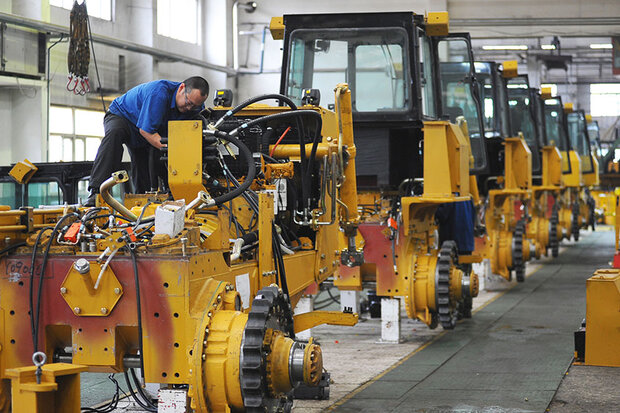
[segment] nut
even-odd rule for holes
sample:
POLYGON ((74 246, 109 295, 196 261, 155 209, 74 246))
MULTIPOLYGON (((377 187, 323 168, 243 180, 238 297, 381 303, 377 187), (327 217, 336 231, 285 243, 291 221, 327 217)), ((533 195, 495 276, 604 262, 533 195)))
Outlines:
POLYGON ((85 274, 89 273, 90 269, 90 263, 85 258, 81 258, 74 262, 74 267, 79 273, 84 275, 85 274))
POLYGON ((81 310, 79 307, 75 307, 73 310, 75 314, 80 314, 81 310))
POLYGON ((61 294, 66 294, 67 292, 67 288, 63 287, 61 287, 60 290, 61 294))
POLYGON ((117 287, 115 288, 114 289, 114 293, 118 295, 121 293, 121 289, 117 287))
POLYGON ((106 314, 108 313, 108 309, 106 307, 102 307, 100 311, 101 311, 101 313, 105 315, 106 314))

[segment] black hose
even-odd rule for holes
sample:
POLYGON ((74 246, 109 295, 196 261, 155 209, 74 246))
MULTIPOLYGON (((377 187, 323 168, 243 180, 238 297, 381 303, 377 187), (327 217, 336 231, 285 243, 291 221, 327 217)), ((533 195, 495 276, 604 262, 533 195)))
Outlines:
POLYGON ((218 137, 234 145, 239 149, 239 153, 243 155, 248 165, 248 169, 245 178, 244 182, 232 191, 226 193, 218 197, 214 198, 215 204, 218 206, 235 198, 247 190, 253 182, 256 172, 256 168, 254 164, 254 159, 252 153, 244 143, 233 137, 229 136, 225 133, 220 133, 218 137))
POLYGON ((262 100, 275 99, 287 104, 292 110, 297 110, 297 107, 293 101, 288 97, 284 95, 280 94, 265 94, 250 98, 236 106, 236 107, 230 110, 224 115, 223 119, 225 120, 251 104, 255 103, 262 100))
MULTIPOLYGON (((39 322, 41 302, 41 298, 44 276, 47 262, 49 257, 49 253, 51 246, 62 223, 67 219, 74 216, 79 218, 78 214, 73 212, 63 216, 57 222, 52 231, 49 242, 47 244, 43 255, 43 259, 39 281, 35 313, 31 313, 31 317, 34 317, 34 327, 33 342, 34 352, 38 352, 38 340, 39 322)), ((33 271, 32 281, 34 281, 34 268, 33 271)))
MULTIPOLYGON (((308 115, 316 120, 318 126, 318 130, 313 141, 313 150, 310 155, 314 159, 318 145, 317 136, 320 136, 320 129, 322 126, 322 119, 320 113, 313 110, 295 110, 293 111, 285 112, 264 116, 244 123, 229 133, 236 135, 241 131, 257 124, 270 121, 284 119, 294 117, 301 120, 304 115, 308 115)), ((307 185, 307 181, 310 169, 310 164, 306 158, 303 124, 298 127, 298 133, 300 149, 301 172, 301 183, 302 191, 301 210, 305 209, 308 205, 309 199, 309 185, 307 185)), ((225 132, 220 132, 217 136, 225 132)))
POLYGON ((134 250, 128 247, 132 260, 134 275, 134 280, 136 292, 136 305, 137 313, 138 335, 138 339, 140 358, 140 368, 143 376, 144 375, 143 346, 143 333, 141 315, 141 305, 140 292, 139 275, 137 263, 137 259, 134 250))
POLYGON ((146 401, 141 400, 138 396, 137 391, 134 391, 133 387, 132 387, 128 373, 125 370, 124 374, 125 380, 127 384, 128 388, 128 390, 134 400, 141 408, 150 412, 157 412, 157 408, 154 408, 148 405, 148 400, 146 401))
MULTIPOLYGON (((31 326, 31 330, 33 346, 34 352, 36 352, 37 342, 37 331, 35 328, 35 323, 33 315, 34 313, 34 276, 36 256, 37 249, 41 239, 44 232, 48 230, 53 230, 53 227, 45 227, 40 230, 35 241, 33 248, 31 260, 30 275, 29 300, 29 309, 31 326)), ((52 242, 52 239, 50 238, 49 242, 52 242)))
POLYGON ((18 242, 20 243, 13 244, 0 250, 0 256, 10 251, 19 247, 27 245, 26 242, 18 242))

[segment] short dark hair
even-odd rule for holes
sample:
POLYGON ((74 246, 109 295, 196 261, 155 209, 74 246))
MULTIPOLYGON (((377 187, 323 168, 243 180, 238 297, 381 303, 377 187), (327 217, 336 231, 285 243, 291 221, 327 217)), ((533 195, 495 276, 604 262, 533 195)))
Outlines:
POLYGON ((208 96, 209 92, 209 85, 207 81, 203 78, 199 76, 193 76, 183 81, 188 92, 194 89, 198 89, 203 96, 208 96))

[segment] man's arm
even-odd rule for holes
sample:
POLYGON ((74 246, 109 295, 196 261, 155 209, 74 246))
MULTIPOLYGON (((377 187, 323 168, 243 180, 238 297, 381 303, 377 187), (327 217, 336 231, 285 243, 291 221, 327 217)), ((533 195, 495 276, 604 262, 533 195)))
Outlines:
POLYGON ((153 133, 149 133, 143 130, 144 129, 139 129, 140 134, 153 146, 158 149, 160 149, 166 146, 167 145, 162 144, 161 141, 161 137, 158 132, 153 133))

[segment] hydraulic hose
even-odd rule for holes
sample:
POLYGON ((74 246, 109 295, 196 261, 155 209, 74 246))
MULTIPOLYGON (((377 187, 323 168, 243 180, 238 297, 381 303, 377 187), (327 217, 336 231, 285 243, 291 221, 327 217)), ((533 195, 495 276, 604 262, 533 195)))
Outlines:
POLYGON ((228 135, 224 131, 217 134, 218 138, 225 140, 237 147, 239 149, 239 153, 243 155, 247 163, 248 167, 244 182, 233 190, 213 199, 211 203, 213 205, 220 205, 231 200, 244 193, 251 185, 256 175, 256 170, 252 153, 244 143, 237 139, 228 135))

